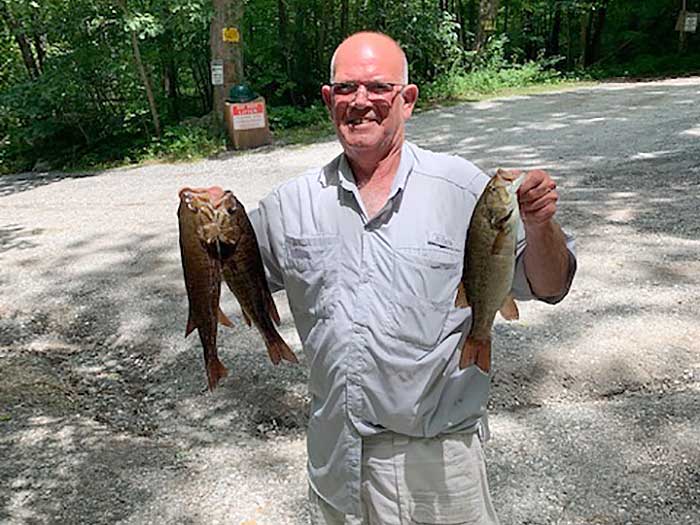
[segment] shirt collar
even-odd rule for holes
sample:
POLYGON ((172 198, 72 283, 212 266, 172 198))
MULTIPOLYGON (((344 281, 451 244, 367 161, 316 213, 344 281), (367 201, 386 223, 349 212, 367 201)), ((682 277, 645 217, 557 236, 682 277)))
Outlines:
MULTIPOLYGON (((400 191, 404 189, 409 175, 414 165, 414 157, 406 141, 402 146, 401 157, 399 167, 393 179, 389 199, 391 199, 400 191)), ((354 193, 358 191, 356 181, 353 173, 345 154, 344 153, 339 156, 337 164, 337 175, 340 186, 348 191, 354 193)), ((326 182, 328 182, 328 177, 326 174, 326 182)))

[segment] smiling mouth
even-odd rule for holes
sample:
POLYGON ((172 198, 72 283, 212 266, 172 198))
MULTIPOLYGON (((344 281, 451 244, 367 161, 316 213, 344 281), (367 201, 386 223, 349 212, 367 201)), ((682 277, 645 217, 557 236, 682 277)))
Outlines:
POLYGON ((348 124, 352 126, 355 126, 372 122, 376 122, 376 119, 370 118, 355 118, 350 120, 349 119, 348 124))

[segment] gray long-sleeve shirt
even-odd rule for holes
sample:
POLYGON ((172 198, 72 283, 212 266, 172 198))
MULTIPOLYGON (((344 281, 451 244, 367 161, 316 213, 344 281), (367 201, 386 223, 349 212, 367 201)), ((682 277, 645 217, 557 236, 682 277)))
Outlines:
MULTIPOLYGON (((407 142, 403 146, 400 164, 387 203, 375 217, 368 217, 346 157, 342 154, 325 166, 278 186, 251 214, 272 289, 285 289, 310 370, 309 388, 312 398, 307 438, 309 479, 317 494, 346 514, 360 513, 360 461, 362 438, 387 430, 407 435, 428 437, 455 431, 484 431, 490 377, 474 366, 459 370, 459 340, 469 325, 471 310, 454 307, 457 286, 460 280, 467 227, 475 205, 489 178, 472 164, 459 157, 430 152, 407 142)), ((513 288, 516 299, 534 299, 518 256, 513 288)), ((573 238, 567 238, 571 256, 569 284, 574 274, 573 238)), ((524 230, 520 224, 518 254, 525 248, 524 230)), ((553 304, 563 296, 543 299, 553 304)))

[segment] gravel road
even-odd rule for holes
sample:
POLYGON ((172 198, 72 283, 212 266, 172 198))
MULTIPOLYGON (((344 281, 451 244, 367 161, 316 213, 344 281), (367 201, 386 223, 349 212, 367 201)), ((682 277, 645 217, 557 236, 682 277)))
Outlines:
MULTIPOLYGON (((243 325, 235 299, 225 290, 222 309, 238 320, 234 329, 220 330, 220 354, 232 373, 213 395, 206 392, 200 345, 195 336, 183 339, 187 310, 177 242, 176 193, 181 186, 220 185, 234 190, 250 208, 276 184, 335 156, 340 148, 332 139, 309 146, 265 149, 188 164, 162 164, 83 174, 42 173, 0 176, 0 523, 73 524, 305 524, 305 463, 306 365, 272 367, 257 333, 243 325)), ((486 450, 493 496, 503 524, 687 525, 700 523, 700 197, 700 77, 645 83, 612 83, 560 93, 508 98, 427 111, 412 118, 408 138, 432 149, 460 154, 489 171, 498 167, 541 167, 551 170, 561 189, 559 221, 577 237, 579 271, 570 296, 557 307, 536 303, 521 304, 521 321, 496 324, 491 426, 493 435, 486 450)), ((284 294, 277 294, 284 336, 302 356, 284 294)))

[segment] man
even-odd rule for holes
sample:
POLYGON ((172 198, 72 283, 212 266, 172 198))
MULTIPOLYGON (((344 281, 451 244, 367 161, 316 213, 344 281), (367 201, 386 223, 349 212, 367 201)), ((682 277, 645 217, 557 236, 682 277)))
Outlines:
MULTIPOLYGON (((331 65, 331 83, 321 89, 344 152, 329 164, 281 185, 261 202, 260 208, 251 214, 273 290, 285 288, 310 369, 311 408, 307 440, 310 510, 313 524, 498 523, 488 491, 481 443, 487 434, 485 412, 490 377, 475 366, 459 370, 459 342, 469 325, 470 310, 454 306, 469 218, 488 177, 465 159, 426 151, 404 140, 404 126, 418 98, 418 87, 409 83, 405 54, 393 40, 383 34, 364 32, 349 36, 337 49, 331 65)), ((543 171, 528 172, 519 190, 519 202, 526 240, 520 238, 513 291, 517 298, 557 302, 566 295, 575 271, 575 259, 561 230, 552 220, 558 198, 553 180, 543 171)))

